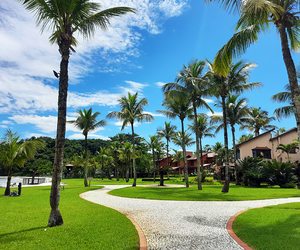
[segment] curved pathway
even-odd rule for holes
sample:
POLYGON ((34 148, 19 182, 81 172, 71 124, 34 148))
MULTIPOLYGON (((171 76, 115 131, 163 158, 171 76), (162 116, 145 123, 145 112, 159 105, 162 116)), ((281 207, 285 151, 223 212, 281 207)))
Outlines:
POLYGON ((134 219, 142 229, 146 237, 148 250, 194 250, 203 249, 207 250, 228 249, 243 249, 227 232, 226 227, 228 220, 235 214, 245 209, 292 202, 300 202, 300 198, 287 198, 266 200, 248 201, 177 201, 153 200, 126 198, 109 195, 106 193, 112 190, 125 187, 128 185, 109 185, 102 189, 86 192, 81 195, 83 198, 98 204, 106 206, 117 210, 134 219))

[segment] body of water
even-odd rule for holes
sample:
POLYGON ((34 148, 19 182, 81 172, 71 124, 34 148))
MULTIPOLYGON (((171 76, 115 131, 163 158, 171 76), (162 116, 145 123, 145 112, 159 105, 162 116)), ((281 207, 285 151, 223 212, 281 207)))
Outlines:
MULTIPOLYGON (((19 183, 25 184, 27 183, 23 183, 23 178, 29 179, 27 178, 29 178, 31 182, 31 177, 19 176, 15 177, 12 177, 11 181, 11 185, 15 183, 17 187, 19 183)), ((7 176, 0 176, 0 188, 6 187, 7 181, 7 176)), ((43 178, 46 183, 51 182, 51 177, 40 177, 42 180, 43 178)), ((35 177, 35 184, 38 181, 39 177, 35 177)))

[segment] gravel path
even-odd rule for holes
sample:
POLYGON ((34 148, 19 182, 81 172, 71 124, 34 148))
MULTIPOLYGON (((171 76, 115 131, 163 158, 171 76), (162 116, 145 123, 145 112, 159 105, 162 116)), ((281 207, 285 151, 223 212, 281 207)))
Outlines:
POLYGON ((134 219, 141 227, 146 237, 148 250, 194 250, 203 249, 207 250, 228 249, 243 249, 240 245, 235 242, 227 232, 226 227, 228 220, 235 214, 246 209, 292 202, 300 202, 300 198, 288 198, 267 200, 247 201, 170 201, 138 199, 118 197, 106 194, 111 190, 126 187, 128 185, 110 185, 98 190, 90 191, 82 194, 82 197, 93 202, 115 209, 134 219))

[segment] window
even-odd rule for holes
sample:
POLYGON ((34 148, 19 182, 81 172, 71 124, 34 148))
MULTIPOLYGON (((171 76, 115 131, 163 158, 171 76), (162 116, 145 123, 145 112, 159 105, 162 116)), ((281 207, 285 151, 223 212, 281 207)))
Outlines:
POLYGON ((237 159, 240 159, 240 149, 236 149, 236 155, 237 159))
POLYGON ((253 155, 253 157, 258 157, 267 159, 271 159, 271 150, 269 149, 252 149, 253 155))

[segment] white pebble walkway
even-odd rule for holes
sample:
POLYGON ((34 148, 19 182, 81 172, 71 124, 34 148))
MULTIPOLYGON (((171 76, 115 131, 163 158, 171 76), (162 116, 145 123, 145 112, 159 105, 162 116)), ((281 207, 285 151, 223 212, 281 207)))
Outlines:
POLYGON ((271 205, 294 202, 300 202, 300 198, 290 198, 250 201, 176 201, 154 200, 138 199, 118 197, 106 194, 108 192, 114 189, 129 187, 126 185, 108 185, 101 189, 87 192, 82 194, 83 198, 98 204, 106 206, 117 210, 134 219, 142 229, 146 237, 148 250, 193 250, 204 249, 206 250, 243 249, 240 245, 236 243, 226 230, 226 226, 229 219, 235 214, 246 209, 271 205))

